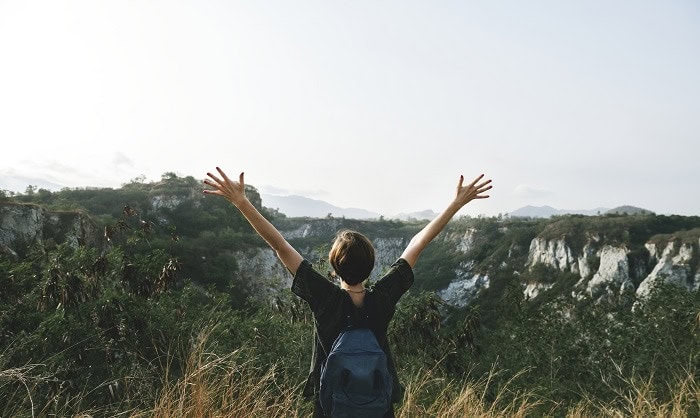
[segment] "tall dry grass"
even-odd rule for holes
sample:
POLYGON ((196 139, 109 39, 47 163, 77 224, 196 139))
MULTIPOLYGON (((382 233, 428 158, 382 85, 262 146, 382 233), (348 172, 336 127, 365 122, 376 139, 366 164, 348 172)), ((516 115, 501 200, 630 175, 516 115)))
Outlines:
POLYGON ((507 417, 529 417, 541 403, 530 393, 515 392, 511 391, 513 381, 517 379, 519 374, 513 377, 504 385, 487 397, 493 379, 497 373, 493 368, 488 376, 475 382, 462 382, 435 377, 432 371, 423 371, 408 381, 402 404, 396 414, 398 418, 427 417, 461 418, 465 417, 484 418, 507 417))
MULTIPOLYGON (((452 418, 540 417, 545 416, 573 418, 602 417, 606 418, 639 417, 677 418, 700 417, 700 386, 694 370, 689 370, 673 382, 668 383, 672 394, 672 399, 661 399, 651 381, 634 377, 616 376, 615 399, 607 404, 582 394, 582 400, 574 406, 558 404, 556 400, 546 399, 532 391, 520 391, 516 382, 526 371, 517 374, 504 384, 494 385, 498 372, 494 368, 486 378, 475 381, 448 380, 432 369, 425 369, 404 379, 405 391, 403 402, 395 408, 397 418, 429 417, 452 418)), ((116 415, 134 417, 297 417, 310 416, 311 404, 300 396, 300 382, 296 382, 278 365, 256 365, 253 352, 243 349, 222 356, 207 350, 210 329, 201 332, 184 356, 184 367, 178 377, 172 376, 167 363, 157 395, 152 407, 136 410, 124 410, 116 415)), ((31 384, 39 376, 30 369, 0 371, 0 388, 13 381, 16 389, 8 393, 17 399, 17 408, 3 411, 11 416, 48 416, 48 411, 34 407, 35 396, 31 384)), ((102 411, 93 406, 88 410, 79 411, 66 407, 62 416, 82 417, 115 415, 114 409, 102 411)), ((601 379, 601 385, 613 385, 607 380, 601 379)), ((73 405, 79 405, 81 400, 73 400, 73 405)), ((169 357, 171 362, 175 359, 174 355, 169 357)))
POLYGON ((645 380, 635 377, 630 378, 619 376, 624 382, 623 389, 617 389, 617 399, 607 405, 593 399, 588 398, 580 402, 569 410, 566 417, 571 418, 597 417, 608 418, 636 417, 655 418, 675 418, 700 417, 700 385, 695 372, 691 370, 676 378, 674 382, 669 382, 669 388, 672 395, 671 399, 665 400, 660 399, 650 378, 645 380))
MULTIPOLYGON (((617 378, 623 383, 616 386, 617 396, 613 402, 601 403, 593 398, 582 396, 583 400, 573 406, 560 405, 554 400, 543 399, 534 393, 517 389, 516 382, 526 371, 516 374, 504 384, 494 387, 493 380, 499 372, 494 369, 485 378, 475 381, 448 380, 438 375, 434 369, 425 369, 405 379, 404 401, 396 407, 396 417, 401 418, 425 417, 450 418, 474 417, 479 418, 513 417, 518 418, 547 416, 573 418, 604 417, 616 418, 629 417, 658 417, 671 418, 700 417, 700 387, 693 371, 670 383, 673 395, 671 400, 660 400, 650 379, 642 380, 637 377, 623 377, 621 369, 617 378)), ((171 383, 165 375, 161 395, 151 410, 141 412, 132 416, 167 417, 297 417, 310 416, 311 404, 301 398, 299 385, 292 384, 287 376, 279 375, 277 366, 264 367, 256 366, 248 353, 241 350, 222 357, 205 351, 205 334, 190 353, 183 376, 171 383)), ((600 384, 608 384, 602 378, 600 384)))
POLYGON ((300 388, 289 383, 286 377, 280 375, 277 365, 262 367, 254 365, 251 354, 244 349, 238 350, 224 356, 218 355, 207 351, 207 340, 211 330, 201 333, 186 360, 182 376, 174 380, 170 378, 167 367, 163 379, 161 392, 152 409, 133 414, 134 417, 275 417, 297 417, 303 409, 303 400, 298 396, 300 388))
POLYGON ((99 412, 88 407, 82 408, 84 413, 77 415, 72 411, 80 407, 82 402, 89 394, 88 389, 69 394, 67 388, 61 386, 60 382, 47 370, 43 364, 29 364, 24 366, 0 370, 0 417, 40 417, 53 416, 57 417, 66 416, 91 416, 99 412), (50 396, 46 396, 46 387, 51 387, 50 396))

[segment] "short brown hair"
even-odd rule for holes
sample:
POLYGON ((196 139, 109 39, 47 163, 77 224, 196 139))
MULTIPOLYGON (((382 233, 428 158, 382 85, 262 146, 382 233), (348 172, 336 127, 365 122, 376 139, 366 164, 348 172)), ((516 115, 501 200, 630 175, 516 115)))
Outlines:
POLYGON ((354 285, 362 282, 368 278, 374 266, 375 260, 375 251, 369 239, 361 233, 350 230, 341 230, 337 235, 329 253, 329 261, 335 271, 342 279, 346 283, 350 285, 354 285))

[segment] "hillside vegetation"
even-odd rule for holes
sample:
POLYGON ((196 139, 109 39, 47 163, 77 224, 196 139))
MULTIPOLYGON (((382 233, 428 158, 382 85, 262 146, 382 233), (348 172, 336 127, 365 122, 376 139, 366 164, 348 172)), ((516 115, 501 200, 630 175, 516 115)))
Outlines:
MULTIPOLYGON (((87 214, 100 232, 100 246, 51 237, 13 242, 0 252, 0 416, 114 416, 308 416, 311 406, 300 397, 300 386, 308 373, 313 322, 308 309, 286 289, 279 289, 274 298, 261 298, 239 281, 239 250, 259 250, 265 247, 237 211, 222 199, 202 197, 200 182, 168 173, 157 183, 132 182, 117 189, 67 189, 57 192, 29 189, 26 194, 0 197, 0 204, 36 205, 56 211, 87 214)), ((697 275, 700 217, 643 215, 563 216, 550 219, 462 218, 454 220, 423 255, 416 271, 416 285, 400 303, 389 335, 406 393, 396 415, 403 417, 594 416, 700 416, 700 292, 670 284, 658 284, 648 298, 583 299, 572 294, 571 288, 582 279, 570 271, 528 264, 532 240, 562 240, 577 255, 592 245, 624 245, 635 274, 644 276, 654 268, 644 244, 662 246, 675 241, 696 252, 683 264, 692 278, 697 275), (463 309, 447 304, 435 293, 455 281, 455 270, 488 275, 490 283, 463 309), (524 285, 536 282, 550 286, 534 299, 525 296, 524 285)), ((261 207, 258 192, 251 186, 247 195, 281 230, 317 232, 289 239, 317 264, 338 227, 359 229, 374 240, 408 240, 425 222, 295 219, 261 207)))

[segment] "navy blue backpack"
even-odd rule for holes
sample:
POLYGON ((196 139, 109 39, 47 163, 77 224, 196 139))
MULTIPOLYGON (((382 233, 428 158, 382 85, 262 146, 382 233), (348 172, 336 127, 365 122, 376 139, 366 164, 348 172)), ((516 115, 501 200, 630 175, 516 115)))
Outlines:
POLYGON ((334 417, 361 417, 365 418, 382 417, 388 412, 391 405, 392 387, 392 379, 388 369, 388 362, 386 354, 381 348, 373 331, 365 326, 351 326, 342 331, 333 343, 332 348, 321 369, 320 396, 321 406, 325 414, 334 417))

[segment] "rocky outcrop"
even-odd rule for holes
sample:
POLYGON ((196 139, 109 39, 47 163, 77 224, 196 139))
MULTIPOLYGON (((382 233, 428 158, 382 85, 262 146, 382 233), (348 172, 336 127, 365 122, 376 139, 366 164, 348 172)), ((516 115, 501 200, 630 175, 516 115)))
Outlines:
POLYGON ((478 295, 481 290, 489 287, 490 284, 488 275, 475 274, 470 277, 464 278, 451 282, 446 289, 441 290, 436 293, 449 304, 456 307, 461 308, 468 306, 478 295))
POLYGON ((344 224, 342 218, 329 218, 324 220, 317 219, 309 220, 301 223, 293 229, 290 229, 281 231, 283 235, 287 240, 311 238, 314 237, 323 237, 329 240, 341 229, 342 229, 344 224))
POLYGON ((373 240, 373 245, 375 248, 375 265, 372 276, 375 279, 380 277, 401 255, 408 243, 407 239, 398 237, 394 238, 380 238, 373 240))
POLYGON ((274 296, 282 289, 291 287, 292 279, 291 275, 277 257, 273 250, 266 248, 255 248, 243 251, 238 251, 233 254, 238 268, 234 274, 233 279, 236 285, 243 286, 249 294, 261 297, 269 298, 274 296))
POLYGON ((478 231, 474 228, 468 228, 462 233, 458 232, 450 233, 446 234, 446 240, 455 242, 457 250, 466 255, 473 248, 476 237, 478 231))
POLYGON ((694 258, 699 256, 696 253, 698 248, 700 248, 700 238, 697 243, 687 242, 683 242, 675 240, 668 242, 662 251, 656 243, 647 243, 645 246, 650 254, 650 258, 655 261, 654 267, 650 274, 644 279, 636 290, 636 294, 641 297, 646 297, 655 285, 662 283, 669 283, 684 287, 692 291, 698 291, 700 288, 700 269, 693 274, 691 263, 694 258))
POLYGON ((191 199, 184 197, 176 195, 156 195, 150 197, 150 202, 152 210, 157 211, 163 209, 174 209, 186 201, 190 201, 191 200, 197 202, 197 200, 191 199))
POLYGON ((528 283, 524 286, 523 293, 526 300, 534 299, 542 292, 551 289, 554 285, 550 283, 546 283, 532 282, 528 283))
POLYGON ((101 248, 102 242, 102 236, 95 223, 87 216, 79 211, 50 211, 37 205, 27 204, 3 203, 0 207, 0 244, 4 249, 5 253, 13 252, 18 253, 30 247, 35 246, 42 250, 49 246, 65 243, 72 246, 85 245, 101 248))
MULTIPOLYGON (((235 252, 233 256, 236 260, 238 268, 232 279, 246 288, 249 294, 268 298, 276 295, 280 290, 290 288, 293 278, 270 248, 264 247, 235 252)), ((287 240, 315 239, 322 238, 326 244, 315 247, 309 246, 298 248, 303 257, 310 261, 319 272, 323 274, 329 273, 332 269, 327 261, 329 246, 337 231, 345 227, 342 218, 330 218, 328 219, 313 219, 295 226, 295 228, 280 231, 287 240)), ((381 277, 386 271, 400 256, 409 241, 403 237, 377 238, 372 241, 375 251, 375 266, 369 280, 375 280, 381 277)))
MULTIPOLYGON (((700 291, 700 231, 698 219, 651 219, 632 218, 597 218, 591 221, 581 218, 567 218, 544 225, 540 223, 520 224, 504 220, 468 219, 451 223, 438 238, 438 254, 431 254, 431 267, 440 268, 439 282, 447 285, 435 291, 450 304, 459 307, 466 306, 504 275, 522 275, 522 292, 526 299, 536 299, 548 292, 564 292, 577 298, 614 301, 626 296, 647 297, 657 283, 671 283, 693 291, 700 291), (664 231, 674 231, 675 224, 687 225, 685 230, 647 238, 647 242, 639 242, 639 231, 660 230, 659 223, 669 225, 664 231), (572 283, 568 289, 556 283, 557 277, 572 283), (551 276, 551 269, 565 274, 551 276), (613 220, 616 229, 607 228, 613 220)), ((21 259, 30 247, 49 248, 57 244, 102 246, 103 236, 89 217, 78 211, 50 211, 34 204, 1 203, 0 208, 0 254, 11 259, 21 259)), ((337 231, 347 228, 370 232, 376 252, 376 262, 371 278, 376 281, 401 254, 420 225, 381 221, 375 222, 330 217, 319 219, 277 217, 281 233, 322 273, 328 272, 327 253, 337 231)), ((269 248, 249 248, 229 254, 236 260, 237 270, 231 273, 232 282, 256 295, 269 295, 289 287, 293 278, 269 248)), ((165 183, 148 194, 150 208, 143 209, 156 218, 184 204, 196 209, 201 198, 201 185, 192 178, 174 192, 165 183)), ((255 204, 260 204, 259 194, 253 187, 246 192, 255 204)))
POLYGON ((531 242, 527 264, 531 267, 538 264, 542 264, 553 268, 560 271, 568 271, 575 273, 579 273, 579 265, 578 261, 574 256, 571 249, 566 243, 564 238, 553 240, 549 240, 540 238, 536 238, 531 242))
POLYGON ((465 258, 454 268, 454 279, 449 283, 447 287, 438 291, 437 294, 447 303, 455 307, 462 308, 468 306, 479 294, 482 290, 487 289, 490 285, 489 275, 474 271, 475 265, 474 261, 470 256, 470 252, 474 249, 479 231, 474 228, 469 227, 462 231, 448 232, 445 236, 445 241, 451 242, 458 253, 459 253, 465 258))
MULTIPOLYGON (((337 232, 348 227, 346 219, 341 218, 328 218, 324 219, 312 219, 304 220, 292 229, 284 229, 280 232, 288 240, 321 239, 323 244, 315 247, 303 246, 299 248, 302 255, 311 261, 327 260, 327 252, 337 232)), ((400 236, 382 237, 373 239, 372 243, 375 249, 375 266, 370 278, 375 279, 381 276, 389 266, 398 259, 408 243, 410 237, 400 236)))
POLYGON ((593 299, 597 299, 617 294, 622 294, 635 288, 630 278, 630 272, 628 258, 628 250, 624 247, 615 247, 607 245, 596 253, 600 260, 599 267, 593 276, 588 282, 585 289, 586 294, 593 299))
MULTIPOLYGON (((660 245, 654 242, 646 242, 645 247, 648 252, 648 258, 638 254, 634 256, 624 244, 602 245, 599 236, 589 240, 579 254, 572 250, 563 237, 558 239, 546 239, 538 237, 532 241, 526 267, 531 269, 540 264, 565 272, 576 273, 580 279, 572 291, 572 295, 579 299, 588 298, 613 301, 622 296, 635 295, 641 297, 647 296, 654 285, 661 283, 676 284, 694 292, 700 289, 700 271, 693 269, 693 262, 699 255, 700 242, 686 242, 676 239, 670 240, 660 245), (632 260, 637 267, 632 267, 632 260)), ((544 287, 539 283, 528 283, 523 290, 527 298, 536 298, 544 287)))

